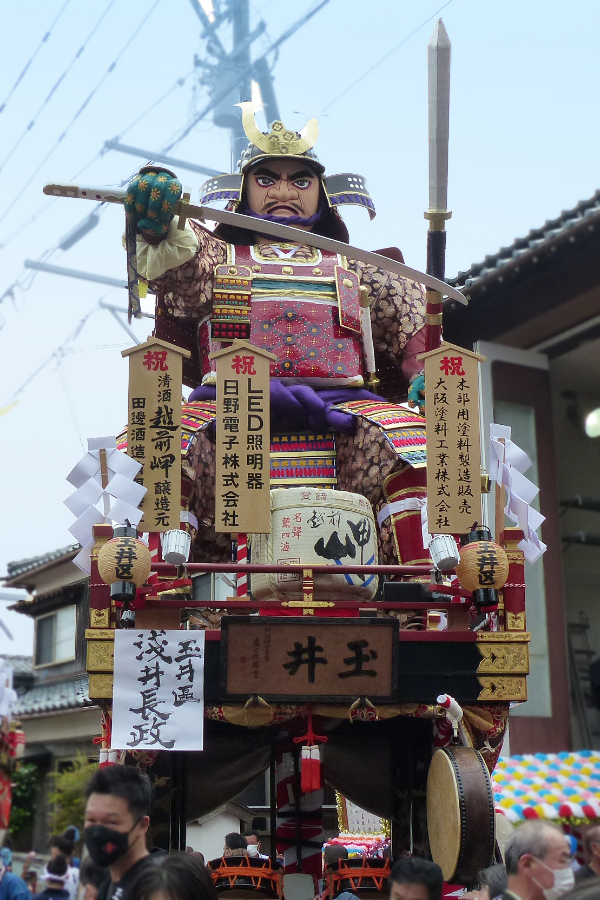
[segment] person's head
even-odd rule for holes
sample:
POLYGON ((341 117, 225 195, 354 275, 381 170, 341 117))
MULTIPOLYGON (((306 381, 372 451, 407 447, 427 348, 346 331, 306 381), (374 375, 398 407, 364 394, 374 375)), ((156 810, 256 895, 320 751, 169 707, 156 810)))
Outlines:
POLYGON ((70 860, 73 854, 75 845, 77 832, 75 828, 69 827, 61 834, 52 836, 50 843, 50 855, 53 856, 61 855, 70 860))
POLYGON ((82 900, 96 900, 99 889, 104 882, 108 880, 110 876, 107 868, 98 865, 88 856, 83 862, 80 867, 79 874, 79 882, 84 889, 82 893, 82 900))
POLYGON ((348 859, 348 851, 345 846, 337 844, 331 844, 326 846, 323 852, 324 863, 326 868, 336 864, 342 859, 348 859))
POLYGON ((44 871, 44 878, 47 887, 63 889, 68 878, 68 862, 65 856, 61 854, 56 854, 50 858, 44 871))
POLYGON ((435 863, 416 857, 409 857, 397 861, 392 867, 389 880, 390 892, 390 900, 441 900, 443 884, 443 878, 441 868, 435 863))
POLYGON ((252 830, 245 833, 244 836, 247 842, 247 849, 248 855, 255 857, 259 856, 260 852, 260 847, 261 845, 259 836, 257 832, 252 830))
POLYGON ((145 850, 145 836, 149 826, 149 815, 152 797, 152 790, 148 777, 135 767, 115 765, 98 769, 87 784, 85 793, 87 798, 85 817, 84 841, 90 856, 97 865, 110 866, 126 856, 133 848, 145 850))
POLYGON ((570 890, 574 884, 574 878, 571 866, 571 852, 569 844, 559 827, 538 821, 524 824, 515 830, 509 837, 505 846, 505 861, 509 882, 509 889, 521 885, 532 900, 553 900, 570 890))
POLYGON ((600 825, 596 825, 589 829, 586 833, 583 840, 585 850, 588 862, 594 861, 598 864, 600 864, 600 825))
POLYGON ((507 876, 505 864, 497 864, 480 871, 478 876, 479 884, 479 890, 472 893, 480 900, 493 900, 503 894, 507 887, 507 876))
MULTIPOLYGON (((245 853, 247 849, 247 838, 240 833, 232 832, 225 835, 224 850, 223 855, 226 856, 232 855, 236 851, 241 851, 245 853)), ((234 855, 240 855, 238 852, 234 855)))
POLYGON ((182 852, 162 856, 153 866, 145 866, 136 878, 131 889, 131 900, 217 900, 217 894, 209 872, 196 856, 182 852))

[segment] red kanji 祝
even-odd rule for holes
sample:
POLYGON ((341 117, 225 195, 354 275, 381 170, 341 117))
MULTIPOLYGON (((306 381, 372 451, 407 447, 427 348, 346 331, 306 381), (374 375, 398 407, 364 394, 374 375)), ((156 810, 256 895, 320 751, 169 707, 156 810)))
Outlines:
POLYGON ((167 350, 162 350, 160 351, 147 351, 143 359, 143 365, 150 371, 168 371, 167 358, 167 350))
POLYGON ((231 368, 239 375, 255 375, 256 371, 254 367, 254 355, 248 356, 238 354, 232 359, 231 368))
POLYGON ((463 366, 462 356, 452 357, 444 356, 440 363, 440 371, 447 375, 453 375, 462 376, 465 374, 463 366))

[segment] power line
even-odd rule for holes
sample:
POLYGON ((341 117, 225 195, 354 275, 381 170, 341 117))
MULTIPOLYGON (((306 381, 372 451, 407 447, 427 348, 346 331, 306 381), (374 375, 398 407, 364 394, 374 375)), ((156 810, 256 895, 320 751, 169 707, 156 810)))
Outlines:
MULTIPOLYGON (((126 134, 137 124, 151 112, 153 112, 163 101, 167 99, 176 88, 182 87, 195 70, 191 70, 186 75, 178 78, 171 88, 157 100, 153 102, 142 114, 116 136, 113 140, 117 140, 126 134)), ((47 211, 55 203, 58 198, 52 198, 51 200, 47 200, 15 229, 7 238, 0 242, 0 251, 6 247, 28 227, 47 211)), ((105 145, 101 150, 75 174, 70 178, 73 182, 88 168, 98 159, 102 157, 108 151, 105 145)))
MULTIPOLYGON (((2 406, 1 408, 11 405, 16 402, 19 396, 38 375, 73 341, 77 338, 82 329, 91 316, 95 313, 101 311, 98 302, 80 321, 73 332, 64 341, 21 385, 2 406)), ((105 294, 102 299, 109 294, 105 294)))
POLYGON ((241 81, 248 75, 252 74, 257 63, 264 59, 275 50, 297 30, 307 22, 329 2, 329 0, 321 0, 321 2, 293 24, 275 41, 271 44, 264 54, 244 69, 238 72, 233 80, 223 89, 213 97, 209 103, 200 113, 196 115, 177 137, 160 152, 167 153, 190 133, 190 132, 206 115, 216 105, 241 81))
MULTIPOLYGON (((126 51, 131 49, 131 43, 133 39, 139 32, 149 19, 161 0, 156 0, 149 12, 145 14, 142 20, 125 43, 119 53, 116 57, 80 107, 62 133, 24 185, 23 185, 11 204, 9 205, 0 217, 1 223, 11 211, 15 203, 20 197, 36 176, 65 137, 71 128, 109 75, 115 68, 119 61, 126 51)), ((111 5, 116 1, 111 0, 111 5)))
POLYGON ((13 155, 25 137, 35 124, 40 115, 58 88, 82 54, 87 45, 94 35, 116 0, 111 0, 99 19, 67 67, 60 76, 53 86, 31 121, 28 124, 14 145, 0 165, 0 173, 8 161, 13 155))
POLYGON ((323 113, 344 96, 385 61, 411 38, 422 28, 452 2, 452 0, 447 0, 447 2, 437 10, 387 53, 382 57, 372 66, 361 75, 338 95, 326 106, 322 110, 323 113))
POLYGON ((8 102, 22 80, 44 44, 49 39, 52 30, 59 20, 71 0, 66 0, 59 12, 33 53, 10 90, 4 101, 0 106, 0 114, 4 111, 8 102))

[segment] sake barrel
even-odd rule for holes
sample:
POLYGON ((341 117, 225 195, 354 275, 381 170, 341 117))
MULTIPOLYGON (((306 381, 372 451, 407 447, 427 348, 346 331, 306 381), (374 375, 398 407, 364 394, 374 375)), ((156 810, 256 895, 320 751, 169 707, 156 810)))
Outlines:
MULTIPOLYGON (((337 596, 347 598, 371 600, 377 591, 378 580, 376 575, 359 575, 335 574, 335 567, 342 565, 376 565, 378 560, 376 527, 370 504, 363 496, 350 492, 311 488, 281 488, 270 491, 271 511, 271 530, 269 535, 252 535, 252 563, 283 565, 330 565, 333 573, 314 575, 314 600, 330 600, 337 596)), ((260 574, 252 575, 251 589, 256 599, 302 599, 301 575, 292 574, 260 574)))

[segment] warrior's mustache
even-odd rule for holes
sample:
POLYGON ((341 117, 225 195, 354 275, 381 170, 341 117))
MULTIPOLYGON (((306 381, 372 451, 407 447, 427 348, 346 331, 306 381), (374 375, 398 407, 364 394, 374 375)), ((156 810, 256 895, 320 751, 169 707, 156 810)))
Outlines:
POLYGON ((288 209, 297 214, 302 214, 303 210, 302 204, 293 202, 287 202, 274 201, 264 204, 263 209, 268 215, 273 209, 288 209))

